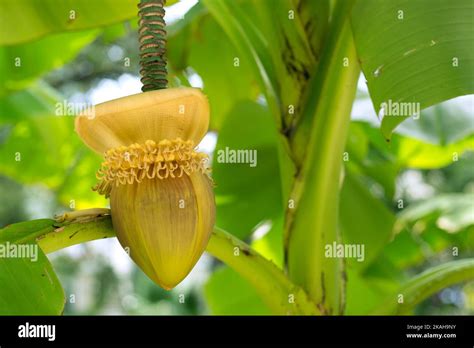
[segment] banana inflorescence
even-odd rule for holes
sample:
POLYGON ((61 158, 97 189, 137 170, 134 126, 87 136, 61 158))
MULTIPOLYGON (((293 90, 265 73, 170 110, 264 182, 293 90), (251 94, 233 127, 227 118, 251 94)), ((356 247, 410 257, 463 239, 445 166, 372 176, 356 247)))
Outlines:
POLYGON ((94 118, 83 115, 76 118, 76 131, 88 146, 106 158, 97 174, 99 182, 94 189, 110 198, 113 225, 121 245, 129 252, 131 257, 148 276, 165 289, 171 289, 187 276, 206 248, 215 220, 215 205, 207 158, 205 154, 196 152, 195 147, 207 132, 209 121, 209 108, 207 99, 197 88, 175 88, 147 92, 96 105, 94 118))

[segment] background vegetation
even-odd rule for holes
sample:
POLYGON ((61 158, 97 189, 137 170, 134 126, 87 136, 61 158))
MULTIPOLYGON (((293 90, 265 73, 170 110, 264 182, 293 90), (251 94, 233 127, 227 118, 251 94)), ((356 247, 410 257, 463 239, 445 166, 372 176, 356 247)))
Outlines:
MULTIPOLYGON (((347 261, 347 314, 375 313, 411 277, 428 268, 474 255, 474 103, 471 95, 443 101, 465 93, 452 94, 434 89, 415 95, 426 106, 419 120, 408 120, 396 129, 389 144, 385 141, 395 125, 380 122, 374 109, 385 96, 383 87, 377 87, 379 74, 389 74, 395 87, 409 94, 421 90, 422 83, 435 77, 442 81, 443 69, 426 69, 436 57, 451 49, 472 59, 472 24, 469 33, 471 42, 418 55, 411 61, 380 68, 376 60, 388 54, 399 36, 386 34, 395 42, 377 41, 378 25, 383 26, 386 3, 377 7, 379 21, 365 22, 368 1, 354 8, 352 23, 363 70, 357 88, 346 147, 345 178, 341 192, 339 219, 344 242, 365 244, 366 262, 347 261), (402 72, 412 78, 403 84, 396 79, 402 72), (368 32, 375 35, 365 41, 359 38, 368 32)), ((70 210, 107 206, 107 202, 91 190, 101 159, 86 148, 73 131, 73 117, 54 115, 59 102, 96 103, 140 92, 138 59, 136 1, 15 1, 2 0, 0 6, 0 226, 22 221, 47 217, 70 210), (65 23, 62 19, 72 8, 77 16, 65 23), (14 64, 18 56, 21 60, 20 68, 14 64)), ((318 11, 311 12, 309 1, 278 1, 254 0, 230 1, 210 0, 202 2, 183 1, 168 8, 170 86, 202 86, 211 104, 211 129, 200 148, 212 154, 226 147, 237 149, 258 149, 258 165, 254 169, 245 164, 233 165, 213 161, 213 176, 216 183, 217 225, 251 244, 256 250, 279 266, 283 266, 284 217, 287 194, 281 184, 279 134, 274 122, 275 105, 254 64, 260 60, 270 79, 279 81, 282 110, 294 104, 298 114, 301 96, 294 93, 311 88, 308 74, 319 63, 322 45, 326 41, 332 2, 320 1, 318 11), (299 34, 285 28, 290 10, 295 10, 310 47, 298 43, 299 34), (235 28, 247 28, 243 38, 232 36, 235 28), (283 16, 274 18, 267 10, 268 3, 283 16), (263 46, 258 46, 260 36, 265 38, 263 46), (289 41, 282 40, 282 32, 289 36, 289 41), (315 20, 308 13, 319 15, 315 20)), ((115 239, 89 242, 54 253, 49 257, 66 294, 65 314, 270 314, 269 310, 253 288, 233 270, 206 254, 185 282, 171 292, 162 290, 150 281, 128 258, 115 239)), ((474 314, 474 285, 472 281, 444 289, 418 305, 414 314, 474 314)), ((431 33, 435 49, 449 35, 440 24, 431 33)), ((405 12, 408 19, 426 10, 427 2, 422 0, 405 12)), ((472 92, 472 67, 459 76, 472 92)), ((292 113, 288 111, 282 117, 284 123, 291 124, 292 113)), ((422 52, 428 46, 414 46, 422 52)), ((409 3, 401 1, 405 10, 409 3)))

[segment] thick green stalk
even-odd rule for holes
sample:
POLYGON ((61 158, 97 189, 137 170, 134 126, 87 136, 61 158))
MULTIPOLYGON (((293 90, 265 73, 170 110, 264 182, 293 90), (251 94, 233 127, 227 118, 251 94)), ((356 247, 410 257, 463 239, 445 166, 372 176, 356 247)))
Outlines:
MULTIPOLYGON (((304 315, 319 314, 317 307, 308 297, 306 293, 299 287, 292 283, 276 265, 259 254, 248 245, 219 228, 215 228, 211 236, 207 249, 209 253, 228 265, 236 271, 253 286, 270 309, 276 314, 295 314, 304 315)), ((91 209, 69 213, 56 220, 48 219, 34 220, 10 225, 0 230, 0 242, 21 243, 32 243, 37 242, 45 253, 50 253, 77 244, 93 240, 111 237, 115 237, 110 215, 110 209, 91 209)))
POLYGON ((360 71, 349 21, 349 16, 354 0, 338 0, 335 5, 329 36, 325 44, 321 61, 308 87, 310 93, 302 115, 292 140, 293 153, 301 167, 293 188, 292 198, 296 203, 295 207, 287 212, 286 232, 287 248, 287 263, 290 278, 305 289, 323 314, 337 314, 343 312, 344 294, 343 288, 344 277, 341 259, 325 257, 325 246, 339 241, 338 226, 338 200, 342 166, 342 157, 347 136, 350 114, 360 71))

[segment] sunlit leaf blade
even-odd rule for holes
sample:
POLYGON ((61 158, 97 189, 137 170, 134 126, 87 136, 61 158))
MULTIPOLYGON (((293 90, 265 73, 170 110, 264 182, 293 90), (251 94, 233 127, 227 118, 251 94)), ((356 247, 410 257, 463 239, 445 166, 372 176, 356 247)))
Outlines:
POLYGON ((418 139, 433 145, 446 146, 458 142, 474 134, 474 96, 470 95, 449 100, 423 110, 419 119, 415 119, 411 118, 400 124, 395 133, 418 139))
MULTIPOLYGON (((49 261, 41 249, 35 244, 22 245, 24 247, 28 246, 30 251, 27 257, 0 257, 0 285, 0 315, 58 315, 62 313, 65 302, 64 293, 60 283, 49 261)), ((12 244, 2 244, 3 251, 12 244)))
POLYGON ((375 148, 394 162, 398 168, 406 168, 429 169, 446 167, 458 161, 465 152, 474 150, 474 135, 470 135, 464 138, 443 145, 430 143, 413 138, 408 136, 404 136, 396 133, 392 135, 390 146, 388 146, 377 128, 372 128, 368 123, 359 123, 365 130, 375 148))
POLYGON ((81 0, 5 0, 0 2, 0 45, 10 45, 32 40, 52 33, 59 32, 93 28, 107 25, 137 17, 137 1, 121 0, 103 0, 99 1, 81 0))
POLYGON ((474 29, 473 20, 474 2, 467 0, 446 1, 442 0, 399 0, 393 1, 359 0, 353 10, 352 19, 355 40, 360 62, 366 78, 374 107, 378 113, 384 103, 396 103, 400 109, 403 103, 408 103, 404 112, 393 107, 387 107, 382 122, 382 131, 385 137, 389 138, 394 128, 407 117, 411 116, 411 110, 421 109, 458 96, 474 93, 474 51, 471 46, 474 39, 474 29))
POLYGON ((11 46, 6 46, 0 47, 0 76, 2 76, 2 83, 0 86, 0 95, 6 91, 23 89, 34 80, 50 70, 61 67, 65 63, 74 58, 80 51, 84 47, 89 44, 96 38, 100 31, 98 30, 91 30, 87 31, 68 33, 61 33, 49 36, 33 42, 11 46))
POLYGON ((428 200, 424 200, 413 204, 404 209, 399 215, 399 223, 408 224, 415 223, 425 217, 433 217, 436 221, 437 226, 451 233, 455 233, 469 226, 474 225, 474 194, 470 193, 449 194, 439 195, 428 200))
POLYGON ((394 141, 394 150, 397 154, 399 163, 403 166, 409 168, 417 168, 421 169, 438 168, 451 164, 458 159, 461 154, 468 150, 474 150, 474 135, 468 138, 444 147, 420 142, 410 138, 400 138, 394 141))
POLYGON ((434 267, 428 269, 410 280, 387 300, 375 313, 380 314, 390 314, 394 315, 407 314, 419 303, 439 291, 445 288, 464 281, 474 280, 474 259, 465 259, 463 260, 453 261, 434 267), (400 295, 403 295, 403 300, 400 300, 400 295))

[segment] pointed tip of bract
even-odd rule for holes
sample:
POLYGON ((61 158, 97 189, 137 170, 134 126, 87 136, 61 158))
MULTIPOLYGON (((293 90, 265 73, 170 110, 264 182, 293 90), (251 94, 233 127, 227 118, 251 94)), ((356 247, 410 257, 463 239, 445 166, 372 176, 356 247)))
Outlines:
POLYGON ((150 279, 156 284, 163 289, 167 291, 170 291, 174 289, 182 280, 179 281, 175 283, 171 283, 167 282, 165 284, 162 280, 158 279, 157 280, 156 274, 150 274, 146 272, 145 273, 149 279, 150 279))
POLYGON ((162 288, 167 291, 171 291, 183 281, 189 273, 189 271, 187 274, 181 277, 177 278, 173 280, 168 279, 166 283, 158 279, 154 278, 152 278, 153 281, 162 288))

